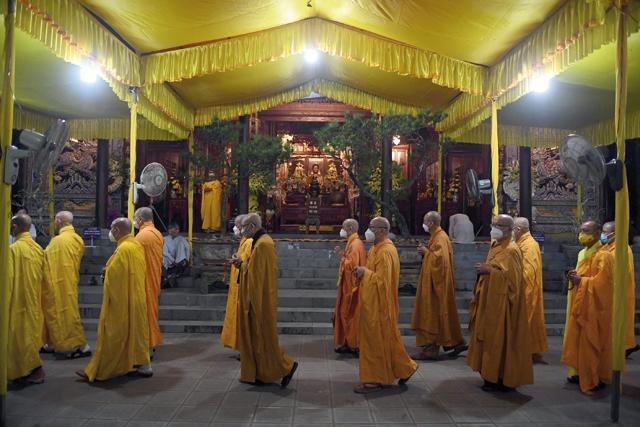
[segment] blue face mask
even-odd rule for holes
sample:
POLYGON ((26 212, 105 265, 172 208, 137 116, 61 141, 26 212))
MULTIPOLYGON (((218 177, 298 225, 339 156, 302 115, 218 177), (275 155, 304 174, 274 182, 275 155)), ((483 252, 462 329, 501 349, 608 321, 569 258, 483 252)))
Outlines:
POLYGON ((609 238, 607 234, 603 232, 602 232, 600 236, 600 242, 604 245, 608 243, 608 238, 609 238))

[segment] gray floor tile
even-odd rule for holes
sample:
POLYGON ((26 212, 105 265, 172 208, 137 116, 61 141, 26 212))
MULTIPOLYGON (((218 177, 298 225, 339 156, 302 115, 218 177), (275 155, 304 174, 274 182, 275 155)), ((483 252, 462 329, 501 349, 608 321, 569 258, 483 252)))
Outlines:
POLYGON ((174 415, 171 421, 196 422, 202 422, 206 423, 211 422, 217 411, 217 407, 213 407, 203 404, 202 404, 198 406, 183 406, 179 408, 174 415))
POLYGON ((167 404, 161 405, 151 404, 145 406, 139 410, 136 414, 133 419, 143 421, 163 421, 167 422, 171 420, 178 408, 178 405, 173 405, 167 404))
POLYGON ((481 408, 457 407, 459 408, 447 408, 447 411, 454 422, 459 423, 488 423, 492 424, 493 422, 489 417, 485 411, 481 408))
POLYGON ((253 419, 255 408, 241 407, 226 407, 222 406, 219 409, 214 418, 213 422, 231 422, 250 423, 253 419))
POLYGON ((332 409, 328 408, 312 408, 296 407, 294 411, 294 424, 299 424, 303 425, 310 424, 321 424, 326 423, 333 424, 333 414, 332 409))
POLYGON ((98 419, 121 420, 128 420, 134 417, 137 412, 143 407, 142 405, 124 404, 107 404, 100 409, 93 417, 98 419))
POLYGON ((336 424, 357 423, 369 423, 373 422, 373 418, 370 411, 368 407, 364 408, 351 407, 347 408, 333 408, 334 421, 336 424))
POLYGON ((253 420, 254 423, 284 423, 291 424, 293 417, 293 407, 258 407, 255 412, 253 420))
POLYGON ((397 424, 405 424, 409 423, 413 424, 413 420, 411 416, 406 408, 395 408, 389 407, 387 408, 373 408, 371 411, 373 415, 374 421, 378 424, 384 423, 397 424))

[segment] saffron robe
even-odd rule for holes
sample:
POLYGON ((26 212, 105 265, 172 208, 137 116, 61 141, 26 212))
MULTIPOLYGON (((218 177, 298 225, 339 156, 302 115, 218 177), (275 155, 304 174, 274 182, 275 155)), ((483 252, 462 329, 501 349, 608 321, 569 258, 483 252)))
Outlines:
POLYGON ((542 264, 542 259, 539 245, 528 231, 522 235, 516 242, 522 253, 523 261, 523 284, 528 315, 528 319, 531 341, 531 353, 542 353, 548 351, 548 346, 544 315, 542 264))
POLYGON ((46 342, 58 352, 69 352, 75 348, 85 346, 87 342, 81 320, 78 302, 78 287, 81 261, 84 253, 84 241, 75 231, 74 227, 70 225, 61 228, 58 235, 53 238, 45 250, 44 277, 42 293, 43 306, 46 334, 46 342))
POLYGON ((453 258, 451 241, 442 228, 438 227, 430 239, 423 259, 412 317, 411 327, 416 333, 416 346, 436 345, 451 347, 464 343, 456 303, 453 258))
POLYGON ((202 229, 207 230, 211 229, 217 231, 220 229, 221 217, 221 207, 222 185, 218 179, 212 181, 206 182, 202 185, 202 200, 201 207, 202 229))
POLYGON ((386 385, 394 383, 398 379, 407 379, 417 370, 417 363, 410 358, 405 349, 398 325, 399 306, 398 299, 398 292, 400 265, 397 250, 391 241, 387 239, 374 245, 368 252, 365 272, 361 279, 360 290, 359 349, 359 376, 361 384, 381 384, 386 385))
MULTIPOLYGON (((230 273, 229 286, 228 291, 224 322, 220 338, 223 345, 234 350, 238 350, 238 298, 240 286, 240 270, 231 264, 230 273)), ((247 261, 251 252, 252 238, 242 238, 236 255, 244 262, 247 261)))
POLYGON ((523 263, 521 251, 516 244, 507 238, 502 242, 494 242, 487 256, 486 263, 491 265, 492 269, 490 274, 479 275, 474 288, 472 301, 470 307, 470 340, 467 358, 467 364, 475 371, 485 380, 496 384, 500 379, 505 386, 514 388, 524 384, 533 384, 533 369, 531 356, 528 317, 525 298, 525 291, 522 279, 523 263))
POLYGON ((358 285, 357 278, 353 272, 354 267, 363 266, 366 264, 366 255, 363 241, 359 237, 357 233, 353 233, 347 240, 345 251, 341 259, 338 274, 338 286, 334 319, 334 347, 346 346, 350 348, 358 348, 358 320, 360 312, 359 306, 358 285))
MULTIPOLYGON (((581 250, 578 255, 576 266, 576 271, 578 267, 582 262, 587 260, 597 252, 602 246, 599 240, 590 247, 586 247, 581 250)), ((570 326, 571 312, 573 296, 573 291, 570 289, 567 294, 567 306, 565 314, 565 325, 563 337, 563 346, 565 345, 566 339, 569 333, 570 326)), ((577 375, 577 372, 575 368, 569 365, 568 370, 568 375, 569 377, 577 375)))
POLYGON ((612 365, 612 329, 613 281, 614 258, 608 251, 601 248, 590 257, 579 263, 577 273, 581 278, 580 282, 571 289, 572 297, 572 302, 569 320, 569 327, 565 334, 561 362, 576 369, 579 380, 581 392, 587 393, 602 381, 610 381, 612 365))
MULTIPOLYGON (((628 247, 628 275, 629 275, 627 317, 626 323, 625 346, 626 349, 630 349, 636 347, 635 328, 635 273, 633 253, 630 247, 628 247)), ((615 239, 614 241, 603 246, 603 249, 607 250, 615 259, 615 239)))
POLYGON ((145 263, 144 249, 130 234, 118 241, 116 250, 107 262, 104 277, 103 299, 99 319, 95 351, 84 371, 89 381, 109 379, 132 371, 136 365, 149 364, 149 332, 145 286, 145 271, 142 267, 145 263))
POLYGON ((44 253, 41 247, 36 243, 28 232, 24 232, 17 235, 14 243, 10 246, 9 255, 8 282, 9 290, 8 337, 7 360, 7 377, 9 381, 29 375, 32 371, 42 365, 39 353, 42 342, 43 319, 41 304, 41 291, 43 279, 44 253))
POLYGON ((152 348, 162 344, 162 336, 160 331, 158 315, 159 307, 159 301, 161 285, 164 239, 162 235, 154 226, 152 221, 147 221, 142 224, 138 233, 135 238, 142 246, 144 250, 145 262, 145 284, 148 324, 149 328, 149 347, 152 348))
POLYGON ((273 382, 287 375, 293 367, 293 361, 279 345, 277 330, 277 280, 278 272, 276 248, 273 239, 261 230, 253 236, 252 249, 248 259, 241 266, 241 274, 239 294, 238 345, 241 361, 241 370, 240 377, 241 381, 253 383, 257 380, 267 383, 273 382))

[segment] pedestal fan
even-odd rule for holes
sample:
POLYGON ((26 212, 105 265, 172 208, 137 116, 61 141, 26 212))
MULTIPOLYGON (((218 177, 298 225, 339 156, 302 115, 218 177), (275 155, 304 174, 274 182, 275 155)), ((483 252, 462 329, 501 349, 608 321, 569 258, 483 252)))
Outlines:
POLYGON ((140 183, 134 182, 133 185, 133 201, 136 205, 138 201, 138 190, 142 190, 150 198, 150 202, 149 206, 153 211, 166 231, 167 228, 156 210, 154 206, 154 198, 157 198, 164 194, 168 181, 166 169, 159 163, 154 162, 145 166, 140 175, 140 183))

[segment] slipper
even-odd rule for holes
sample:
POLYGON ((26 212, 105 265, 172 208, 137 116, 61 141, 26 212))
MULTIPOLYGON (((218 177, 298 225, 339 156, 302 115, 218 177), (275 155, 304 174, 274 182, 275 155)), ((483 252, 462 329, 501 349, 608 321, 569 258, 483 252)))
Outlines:
POLYGON ((84 370, 79 370, 74 373, 83 379, 87 381, 89 381, 89 379, 87 375, 84 370))
POLYGON ((82 350, 78 348, 73 351, 74 352, 68 353, 66 354, 66 358, 69 359, 76 359, 80 358, 89 357, 93 354, 92 353, 89 349, 89 351, 82 351, 82 350))
POLYGON ((41 347, 39 351, 40 354, 51 354, 55 353, 55 350, 47 345, 45 345, 41 347))
POLYGON ((358 386, 354 387, 354 393, 361 394, 367 394, 382 390, 383 386, 379 384, 359 384, 358 386))
POLYGON ((422 361, 435 361, 439 360, 439 357, 435 357, 430 355, 429 354, 422 351, 421 352, 410 355, 413 360, 422 361))
POLYGON ((446 353, 448 357, 457 357, 459 354, 468 350, 468 345, 466 344, 461 344, 459 345, 454 347, 452 351, 446 353))
POLYGON ((350 352, 351 350, 346 346, 341 346, 334 349, 334 352, 340 354, 345 354, 350 352))
POLYGON ((401 386, 405 385, 410 379, 417 371, 417 366, 413 373, 411 373, 408 377, 398 380, 398 384, 401 386))
POLYGON ((298 367, 298 362, 294 361, 293 365, 290 371, 287 375, 282 378, 281 384, 281 388, 285 389, 290 382, 292 378, 298 367))
POLYGON ((579 376, 575 375, 573 376, 567 377, 566 381, 571 384, 579 384, 579 376))
POLYGON ((640 345, 636 345, 635 347, 625 350, 625 358, 627 358, 632 354, 637 351, 640 350, 640 345))

